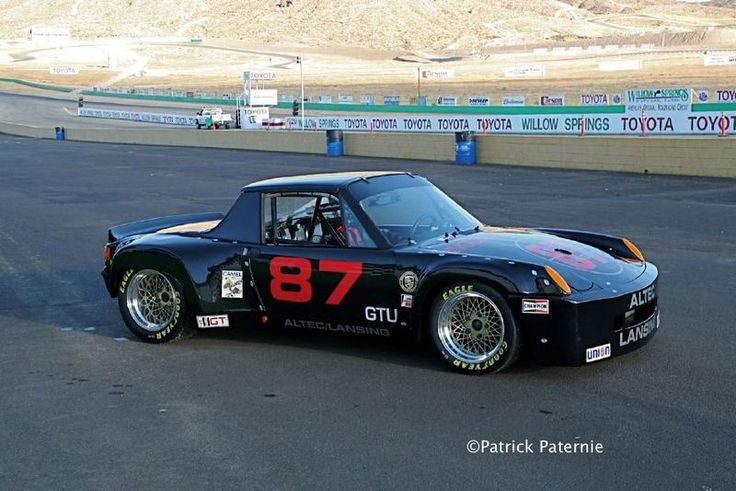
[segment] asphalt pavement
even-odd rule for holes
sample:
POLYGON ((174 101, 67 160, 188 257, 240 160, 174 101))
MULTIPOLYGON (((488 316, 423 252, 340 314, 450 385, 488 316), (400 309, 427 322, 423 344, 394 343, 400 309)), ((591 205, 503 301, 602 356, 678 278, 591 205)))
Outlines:
POLYGON ((259 152, 63 142, 0 136, 0 489, 346 489, 357 488, 606 489, 727 490, 736 488, 736 340, 733 293, 736 275, 736 180, 729 180, 488 166, 458 166, 448 163, 312 156, 259 152), (526 362, 498 375, 471 376, 450 372, 431 350, 390 341, 304 332, 284 333, 257 326, 203 332, 194 338, 160 346, 137 341, 127 330, 99 275, 107 227, 127 221, 180 213, 226 210, 244 184, 263 177, 311 172, 395 168, 424 174, 489 224, 589 229, 629 237, 660 269, 661 328, 650 344, 628 355, 583 367, 542 367, 526 362), (469 453, 468 441, 529 442, 534 453, 469 453), (538 452, 541 441, 602 443, 602 453, 555 454, 538 452))

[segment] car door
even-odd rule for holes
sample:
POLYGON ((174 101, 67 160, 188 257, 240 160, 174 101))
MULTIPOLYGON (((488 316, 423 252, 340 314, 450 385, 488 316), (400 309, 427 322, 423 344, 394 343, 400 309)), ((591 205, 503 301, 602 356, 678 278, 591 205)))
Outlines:
POLYGON ((407 326, 401 315, 401 297, 394 255, 391 250, 377 248, 363 226, 349 207, 335 195, 322 193, 289 193, 263 194, 263 243, 249 251, 248 257, 267 315, 286 326, 313 329, 388 336, 394 330, 407 326))

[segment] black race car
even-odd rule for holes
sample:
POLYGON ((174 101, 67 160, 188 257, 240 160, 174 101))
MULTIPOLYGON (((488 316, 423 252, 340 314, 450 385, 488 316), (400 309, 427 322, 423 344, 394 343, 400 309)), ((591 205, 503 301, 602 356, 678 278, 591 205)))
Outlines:
POLYGON ((623 354, 647 343, 658 329, 657 270, 628 239, 572 230, 487 227, 423 177, 401 172, 361 172, 309 175, 270 179, 246 185, 227 214, 209 213, 158 218, 112 227, 104 251, 103 277, 111 296, 116 297, 125 323, 134 334, 150 343, 174 340, 193 330, 251 323, 376 336, 429 336, 438 352, 453 368, 473 373, 503 370, 514 362, 522 347, 541 363, 580 365, 623 354))

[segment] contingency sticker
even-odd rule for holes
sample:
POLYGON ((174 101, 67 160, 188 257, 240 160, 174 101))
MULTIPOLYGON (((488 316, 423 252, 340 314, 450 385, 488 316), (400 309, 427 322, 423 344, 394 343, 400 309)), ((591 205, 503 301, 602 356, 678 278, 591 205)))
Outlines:
POLYGON ((222 271, 221 298, 243 298, 243 271, 222 271))
POLYGON ((522 313, 527 314, 540 314, 544 315, 549 314, 549 299, 522 299, 522 313))
POLYGON ((229 320, 228 315, 225 314, 221 315, 197 316, 196 318, 198 327, 203 328, 229 327, 229 320))
POLYGON ((586 349, 586 363, 589 363, 603 359, 611 357, 611 345, 612 344, 608 343, 603 345, 593 347, 586 349))

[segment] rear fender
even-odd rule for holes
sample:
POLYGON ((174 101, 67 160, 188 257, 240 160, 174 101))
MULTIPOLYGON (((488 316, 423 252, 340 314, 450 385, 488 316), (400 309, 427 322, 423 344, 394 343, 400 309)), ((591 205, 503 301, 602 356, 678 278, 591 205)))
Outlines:
POLYGON ((109 229, 108 234, 108 238, 109 242, 115 242, 126 237, 134 235, 141 235, 156 232, 166 228, 193 223, 220 220, 224 217, 224 213, 214 212, 203 213, 180 215, 156 218, 132 222, 115 226, 109 229))
POLYGON ((122 250, 116 254, 110 268, 111 286, 111 294, 116 297, 121 293, 122 286, 121 281, 125 273, 130 270, 153 269, 170 274, 175 277, 184 290, 187 305, 197 311, 200 311, 200 302, 195 290, 191 277, 182 262, 177 257, 166 251, 128 251, 122 250))

